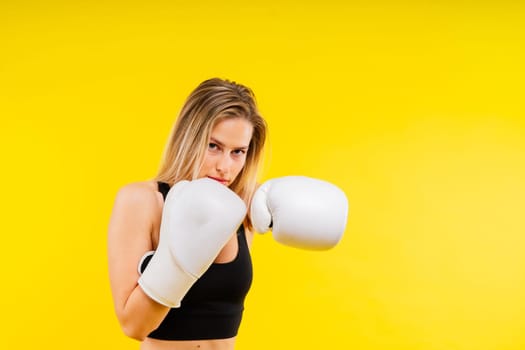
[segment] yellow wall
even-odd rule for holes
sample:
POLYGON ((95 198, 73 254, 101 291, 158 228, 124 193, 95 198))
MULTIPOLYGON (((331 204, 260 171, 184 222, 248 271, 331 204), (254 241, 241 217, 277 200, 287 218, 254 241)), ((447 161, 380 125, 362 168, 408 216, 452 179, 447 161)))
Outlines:
POLYGON ((218 75, 252 86, 271 129, 271 154, 262 178, 294 174, 324 178, 343 187, 352 205, 348 227, 340 246, 327 252, 305 252, 273 244, 269 235, 256 237, 254 248, 255 278, 238 339, 238 349, 516 350, 525 349, 525 110, 523 101, 525 49, 525 6, 509 1, 399 3, 323 1, 195 2, 163 1, 35 2, 10 0, 0 3, 0 128, 2 252, 0 258, 2 349, 137 349, 139 344, 122 335, 113 312, 106 267, 106 228, 116 190, 124 184, 153 177, 168 133, 185 96, 203 79, 218 75))

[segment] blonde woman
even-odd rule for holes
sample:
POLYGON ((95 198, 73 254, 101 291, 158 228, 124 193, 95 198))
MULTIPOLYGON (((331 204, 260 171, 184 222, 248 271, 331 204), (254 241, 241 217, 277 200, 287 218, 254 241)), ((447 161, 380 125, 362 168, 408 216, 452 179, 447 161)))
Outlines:
POLYGON ((141 341, 141 349, 233 349, 244 308, 244 300, 252 281, 252 267, 249 249, 255 230, 263 232, 272 229, 276 241, 304 249, 325 249, 334 246, 340 239, 346 223, 347 204, 345 195, 336 187, 326 182, 304 177, 287 177, 268 181, 257 189, 256 178, 266 138, 267 127, 257 108, 253 93, 248 87, 230 81, 214 78, 202 82, 188 97, 173 128, 158 175, 154 180, 125 185, 117 194, 109 226, 108 241, 108 259, 110 280, 116 314, 125 335, 141 341))

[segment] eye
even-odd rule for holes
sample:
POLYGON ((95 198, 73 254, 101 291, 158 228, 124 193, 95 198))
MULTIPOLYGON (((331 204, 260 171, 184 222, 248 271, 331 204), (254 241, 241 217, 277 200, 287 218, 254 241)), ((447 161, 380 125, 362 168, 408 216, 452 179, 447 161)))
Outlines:
POLYGON ((242 149, 237 149, 239 150, 234 150, 232 153, 236 156, 242 156, 246 154, 246 150, 242 149))
POLYGON ((215 151, 219 149, 219 146, 216 144, 211 142, 210 144, 209 142, 208 149, 211 151, 215 151))

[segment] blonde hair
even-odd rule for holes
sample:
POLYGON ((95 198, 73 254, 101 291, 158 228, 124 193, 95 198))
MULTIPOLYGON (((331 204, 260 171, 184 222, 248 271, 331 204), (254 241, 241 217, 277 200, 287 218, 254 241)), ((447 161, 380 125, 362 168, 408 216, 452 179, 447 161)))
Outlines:
MULTIPOLYGON (((212 78, 201 83, 188 97, 181 110, 169 137, 159 171, 155 179, 172 185, 180 180, 192 180, 197 178, 204 159, 213 127, 222 120, 230 118, 244 118, 252 124, 253 128, 252 136, 246 156, 245 165, 230 187, 235 192, 249 205, 256 188, 257 175, 260 165, 267 132, 267 127, 266 123, 259 113, 257 108, 254 94, 249 88, 231 81, 217 78, 212 78)), ((251 229, 251 223, 248 217, 244 224, 251 229)))

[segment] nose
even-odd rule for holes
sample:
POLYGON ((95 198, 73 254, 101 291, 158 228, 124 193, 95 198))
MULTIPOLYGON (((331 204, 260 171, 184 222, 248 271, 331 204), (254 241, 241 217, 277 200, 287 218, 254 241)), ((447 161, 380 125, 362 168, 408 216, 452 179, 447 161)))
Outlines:
POLYGON ((227 152, 225 152, 219 156, 216 163, 216 169, 221 175, 222 176, 227 175, 230 169, 232 160, 227 152))

